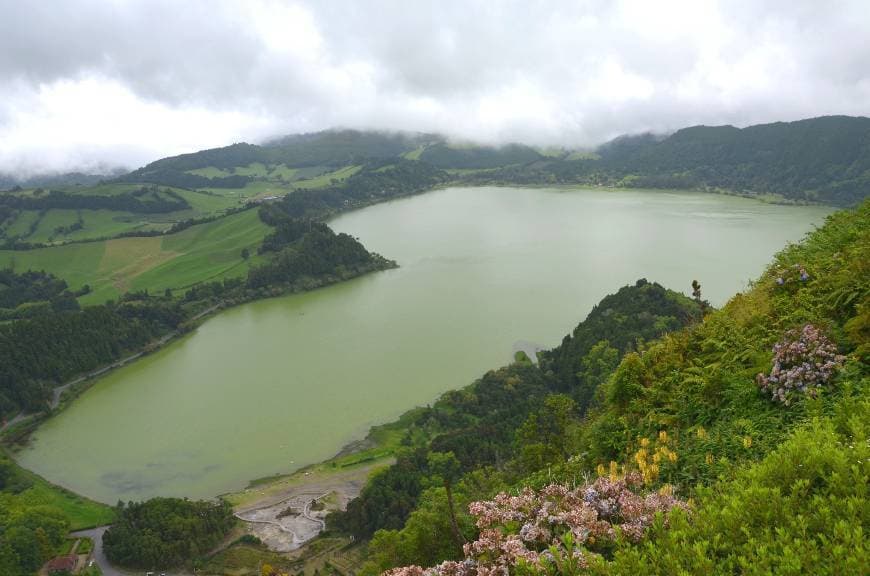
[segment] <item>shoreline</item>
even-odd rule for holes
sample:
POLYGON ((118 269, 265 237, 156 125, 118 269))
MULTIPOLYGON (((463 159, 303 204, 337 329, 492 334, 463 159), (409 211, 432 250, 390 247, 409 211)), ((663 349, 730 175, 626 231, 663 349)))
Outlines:
POLYGON ((88 390, 102 378, 144 357, 154 353, 192 332, 210 318, 224 311, 246 304, 303 293, 311 292, 373 273, 398 268, 398 264, 379 255, 379 266, 374 266, 361 272, 341 277, 328 277, 316 281, 316 286, 308 288, 301 288, 296 284, 283 287, 279 293, 272 293, 258 297, 233 300, 223 300, 206 308, 182 323, 179 328, 149 343, 143 348, 109 364, 97 368, 52 388, 52 396, 47 411, 28 413, 21 412, 0 426, 0 445, 5 446, 13 455, 27 444, 31 436, 42 424, 63 411, 77 398, 88 390))
MULTIPOLYGON (((63 410, 104 376, 116 369, 126 366, 141 357, 156 351, 192 330, 220 311, 243 304, 310 291, 362 276, 372 272, 395 267, 378 268, 344 278, 332 278, 309 290, 300 290, 287 286, 279 293, 266 295, 255 298, 221 302, 192 317, 184 331, 176 331, 158 345, 139 352, 120 361, 99 369, 60 386, 64 388, 57 397, 58 405, 48 412, 37 413, 23 421, 17 421, 18 415, 13 419, 9 427, 0 431, 0 441, 5 443, 10 432, 14 433, 18 426, 27 426, 22 435, 15 438, 15 442, 26 442, 42 423, 63 410)), ((707 193, 739 196, 765 203, 772 203, 753 195, 745 195, 724 191, 683 189, 679 190, 601 186, 578 184, 532 185, 526 186, 506 184, 463 184, 458 181, 428 189, 399 196, 329 215, 328 220, 366 207, 399 200, 432 191, 462 186, 474 188, 488 186, 539 189, 546 188, 580 190, 635 191, 647 190, 651 192, 707 193)), ((326 465, 339 458, 353 456, 382 448, 377 442, 371 442, 370 437, 377 428, 401 422, 403 415, 420 408, 413 407, 386 424, 373 426, 365 437, 350 441, 330 459, 308 465, 296 471, 248 481, 250 486, 269 485, 319 466, 326 465)), ((378 461, 383 456, 376 456, 371 460, 378 461)), ((220 499, 226 495, 217 495, 220 499)))

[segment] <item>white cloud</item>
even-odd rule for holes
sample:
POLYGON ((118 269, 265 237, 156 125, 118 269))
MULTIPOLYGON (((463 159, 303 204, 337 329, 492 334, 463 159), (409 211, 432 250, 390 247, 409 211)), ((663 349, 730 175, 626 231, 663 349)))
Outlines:
POLYGON ((625 132, 663 131, 697 123, 740 125, 837 113, 870 114, 870 3, 862 0, 821 3, 813 0, 773 2, 695 0, 551 1, 375 1, 287 2, 276 0, 105 1, 69 0, 49 3, 0 0, 0 170, 79 167, 99 163, 141 164, 161 156, 284 133, 340 126, 445 132, 464 139, 591 145, 625 132))
POLYGON ((172 107, 160 102, 141 98, 120 82, 100 77, 87 77, 79 80, 59 80, 30 90, 19 86, 12 98, 4 100, 5 116, 9 118, 0 131, 0 166, 22 173, 31 173, 49 167, 59 170, 96 169, 107 162, 135 167, 144 158, 153 158, 240 140, 247 134, 268 132, 270 124, 266 118, 230 111, 216 111, 197 106, 172 107))

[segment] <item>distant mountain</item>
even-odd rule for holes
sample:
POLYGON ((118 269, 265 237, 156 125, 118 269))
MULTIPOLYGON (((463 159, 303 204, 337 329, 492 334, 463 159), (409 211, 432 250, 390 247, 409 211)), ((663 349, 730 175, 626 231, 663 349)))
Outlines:
POLYGON ((485 169, 496 168, 509 165, 525 164, 539 160, 544 157, 533 148, 519 144, 510 144, 500 147, 474 145, 466 146, 451 146, 445 142, 432 145, 426 148, 419 156, 419 160, 432 164, 443 169, 485 169))
POLYGON ((75 186, 90 186, 98 183, 103 180, 112 179, 124 174, 126 170, 118 168, 111 171, 106 174, 94 174, 78 172, 72 172, 59 174, 55 173, 36 175, 21 178, 12 174, 0 173, 0 190, 7 190, 17 186, 23 188, 75 186))
POLYGON ((780 194, 787 197, 823 201, 840 205, 854 204, 866 196, 870 187, 870 118, 838 116, 830 116, 792 122, 781 122, 753 126, 741 129, 730 126, 698 126, 682 129, 661 140, 648 135, 629 139, 617 140, 599 148, 600 165, 616 174, 633 175, 662 184, 685 184, 780 194))
POLYGON ((330 130, 308 134, 292 135, 269 141, 262 145, 239 143, 225 147, 165 158, 151 163, 130 174, 144 176, 156 171, 167 170, 187 171, 211 167, 228 169, 257 162, 265 164, 283 164, 289 167, 300 167, 320 165, 341 166, 373 158, 395 157, 411 151, 424 142, 426 137, 401 134, 347 130, 330 130))
POLYGON ((599 147, 595 153, 574 154, 569 150, 554 154, 521 144, 498 146, 451 142, 444 136, 347 130, 334 130, 283 137, 258 145, 244 143, 161 159, 122 177, 121 181, 151 183, 188 188, 243 188, 254 180, 289 183, 348 166, 357 166, 384 159, 402 158, 423 162, 453 173, 457 180, 469 184, 572 184, 681 189, 714 189, 761 195, 775 195, 793 201, 813 201, 845 206, 857 204, 870 191, 870 118, 831 116, 798 121, 758 125, 741 129, 731 126, 695 126, 664 136, 646 134, 620 137, 599 147))

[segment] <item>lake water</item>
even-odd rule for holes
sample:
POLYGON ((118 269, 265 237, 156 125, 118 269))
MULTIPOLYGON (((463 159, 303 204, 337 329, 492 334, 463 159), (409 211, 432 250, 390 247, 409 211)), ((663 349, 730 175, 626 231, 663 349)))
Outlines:
POLYGON ((773 254, 823 221, 828 208, 775 206, 745 199, 711 194, 567 189, 450 188, 360 210, 337 218, 331 226, 358 237, 368 248, 398 261, 401 267, 309 293, 256 302, 222 312, 179 341, 100 380, 66 410, 43 425, 19 457, 21 464, 74 491, 110 503, 159 495, 208 497, 243 487, 251 479, 288 471, 332 456, 346 443, 363 436, 371 425, 388 421, 414 406, 428 403, 445 390, 466 386, 485 371, 510 362, 514 343, 527 340, 551 348, 604 296, 642 277, 688 293, 692 279, 701 281, 704 297, 719 306, 761 272, 773 254))

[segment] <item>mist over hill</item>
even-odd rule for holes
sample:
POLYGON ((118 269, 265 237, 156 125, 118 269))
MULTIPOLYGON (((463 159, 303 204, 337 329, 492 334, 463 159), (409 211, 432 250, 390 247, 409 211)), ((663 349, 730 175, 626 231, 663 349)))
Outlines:
POLYGON ((589 151, 566 149, 546 149, 515 143, 498 146, 454 142, 440 135, 348 130, 333 130, 275 138, 260 145, 244 143, 161 159, 121 177, 120 181, 149 183, 185 187, 237 188, 257 179, 257 174, 238 169, 255 165, 296 169, 323 167, 332 169, 379 160, 401 158, 427 163, 450 172, 472 184, 570 184, 679 189, 712 189, 758 195, 772 195, 789 200, 847 206, 860 202, 870 188, 870 119, 863 117, 827 116, 792 122, 781 122, 738 128, 731 126, 692 126, 667 135, 646 134, 623 136, 589 151), (199 173, 210 169, 218 171, 213 174, 199 173))

